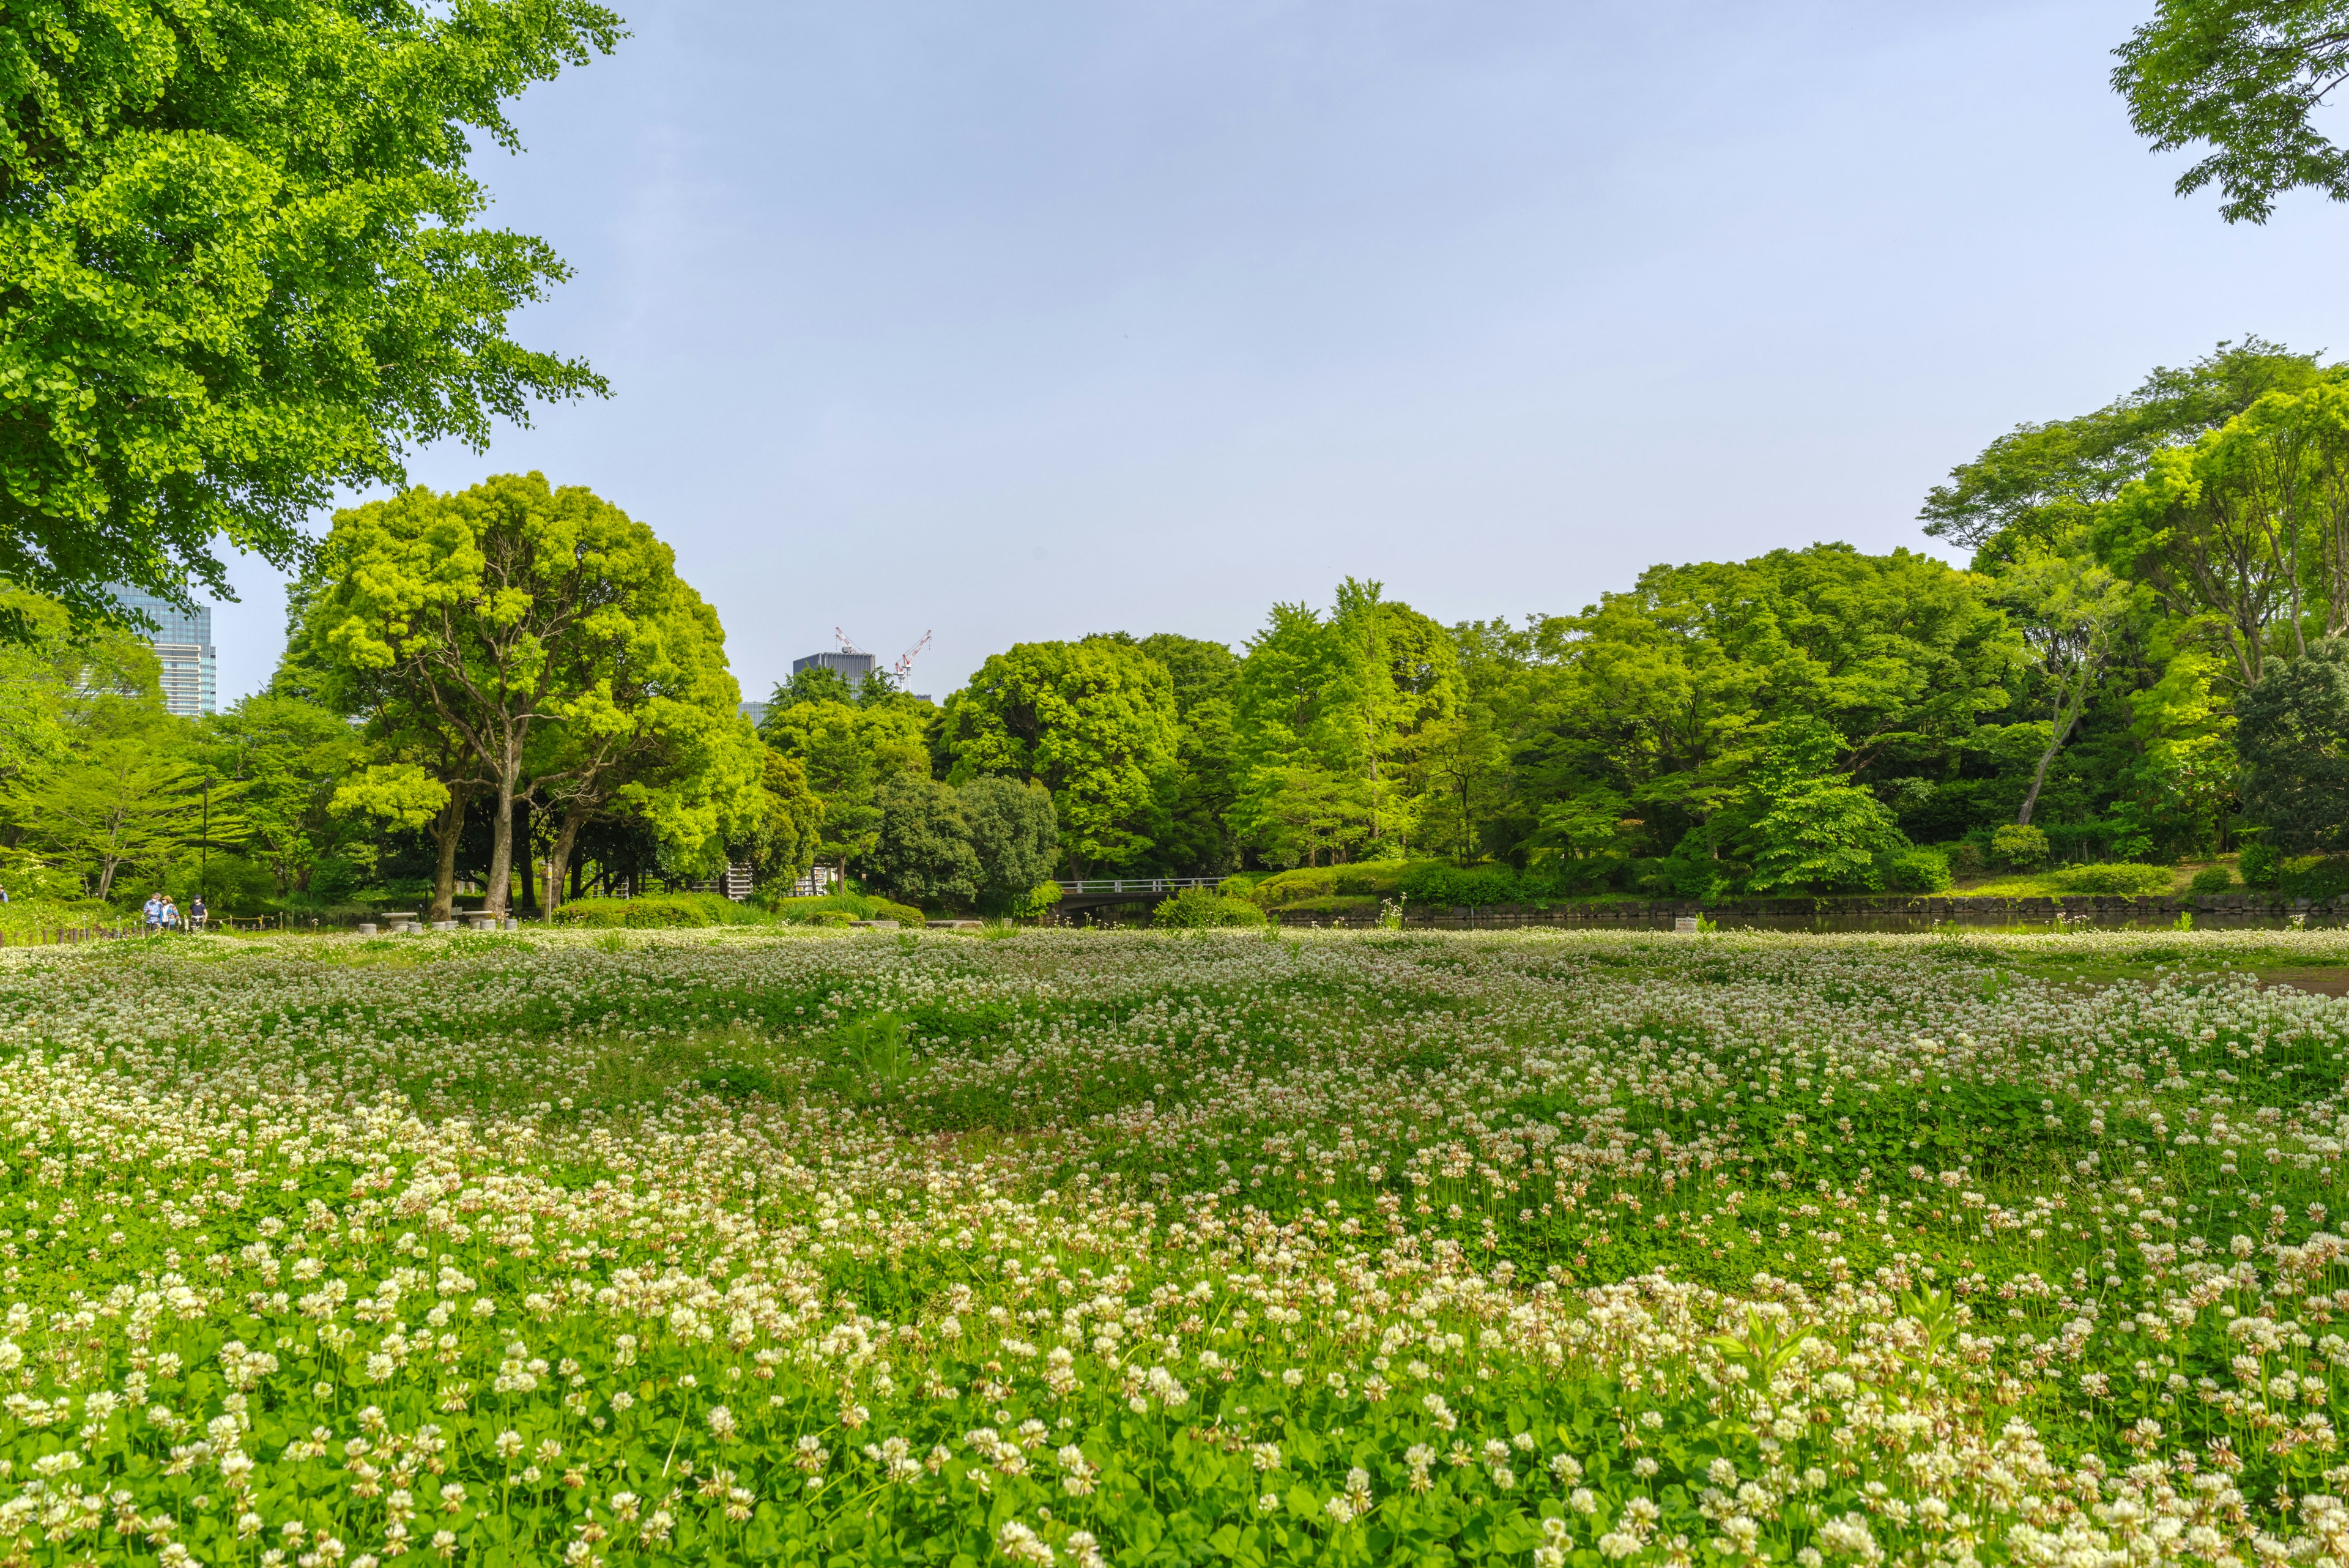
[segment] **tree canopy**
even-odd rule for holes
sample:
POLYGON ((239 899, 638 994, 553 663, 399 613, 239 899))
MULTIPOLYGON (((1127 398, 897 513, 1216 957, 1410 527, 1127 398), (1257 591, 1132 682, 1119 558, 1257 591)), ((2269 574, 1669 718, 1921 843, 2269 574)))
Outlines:
MULTIPOLYGON (((567 275, 543 241, 477 224, 489 195, 472 166, 484 144, 520 149, 505 103, 526 87, 616 46, 619 19, 592 0, 471 0, 454 7, 348 0, 226 0, 199 7, 165 0, 34 0, 0 15, 0 573, 92 620, 119 615, 105 585, 124 581, 176 600, 192 582, 217 597, 229 592, 216 539, 286 566, 303 555, 302 521, 344 487, 402 483, 406 450, 451 437, 482 449, 496 420, 527 422, 532 400, 601 392, 604 384, 584 364, 516 345, 507 320, 567 275)), ((23 639, 31 628, 0 606, 0 637, 23 639)))
POLYGON ((2264 223, 2281 194, 2299 187, 2320 190, 2334 200, 2349 200, 2349 153, 2321 132, 2314 119, 2349 69, 2349 6, 2341 0, 2158 0, 2155 16, 2119 47, 2112 84, 2127 102, 2132 126, 2159 151, 2208 148, 2178 179, 2180 196, 2217 184, 2225 196, 2220 211, 2230 222, 2264 223))

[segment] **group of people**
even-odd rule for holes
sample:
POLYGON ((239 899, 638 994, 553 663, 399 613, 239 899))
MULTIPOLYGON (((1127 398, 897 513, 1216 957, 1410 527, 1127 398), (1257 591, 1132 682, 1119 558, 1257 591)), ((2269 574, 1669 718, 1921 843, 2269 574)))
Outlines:
POLYGON ((195 932, 202 932, 209 918, 205 901, 200 893, 193 898, 184 917, 174 900, 167 893, 158 892, 150 895, 143 907, 144 926, 150 934, 183 929, 195 932))

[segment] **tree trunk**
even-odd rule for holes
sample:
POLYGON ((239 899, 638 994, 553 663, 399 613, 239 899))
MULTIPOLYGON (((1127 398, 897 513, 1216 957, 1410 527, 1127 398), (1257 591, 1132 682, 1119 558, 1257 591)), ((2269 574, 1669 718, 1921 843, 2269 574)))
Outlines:
POLYGON ((513 867, 513 844, 514 780, 511 774, 499 779, 492 815, 492 853, 487 878, 485 912, 497 919, 506 919, 510 909, 513 867))
POLYGON ((434 922, 452 919, 456 862, 463 828, 468 789, 462 783, 449 785, 450 798, 432 829, 437 851, 433 894, 428 919, 434 922))
POLYGON ((570 880, 566 900, 574 900, 582 896, 584 882, 584 868, 586 862, 582 858, 572 863, 570 870, 570 880))
POLYGON ((584 814, 572 810, 564 816, 547 863, 546 880, 545 919, 548 923, 554 922, 559 892, 563 889, 566 867, 571 878, 570 895, 576 898, 581 867, 570 861, 577 835, 584 823, 584 814))
POLYGON ((2019 810, 2016 821, 2018 826, 2028 826, 2047 771, 2061 742, 2060 739, 2044 752, 2037 764, 2029 788, 2019 810))

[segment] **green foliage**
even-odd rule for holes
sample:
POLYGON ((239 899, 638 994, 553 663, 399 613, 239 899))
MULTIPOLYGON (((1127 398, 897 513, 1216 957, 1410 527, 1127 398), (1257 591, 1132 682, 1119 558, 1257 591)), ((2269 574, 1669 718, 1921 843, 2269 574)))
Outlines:
POLYGON ((1913 846, 1888 852, 1881 857, 1879 868, 1885 891, 1899 893, 1934 893, 1946 891, 1954 885, 1950 857, 1936 848, 1913 846))
POLYGON ((1267 913, 1254 902, 1205 888, 1185 888, 1154 907, 1153 923, 1163 929, 1195 929, 1259 927, 1268 924, 1267 913))
POLYGON ((0 884, 10 887, 10 902, 0 906, 0 933, 14 941, 26 941, 41 933, 65 929, 117 929, 135 922, 135 918, 101 900, 78 898, 26 896, 16 883, 0 877, 0 884))
POLYGON ((884 782, 874 795, 880 819, 874 848, 864 858, 867 878, 875 888, 895 898, 926 906, 967 905, 978 897, 983 872, 957 794, 952 786, 924 775, 904 773, 884 782))
MULTIPOLYGON (((302 521, 342 488, 402 483, 402 452, 451 437, 480 449, 497 421, 527 421, 529 401, 604 389, 584 365, 521 348, 506 336, 509 314, 542 298, 567 272, 542 240, 475 225, 490 197, 474 161, 484 143, 517 148, 504 100, 616 43, 619 19, 588 0, 475 0, 459 13, 330 0, 231 0, 194 11, 160 1, 37 0, 0 18, 0 168, 11 191, 40 193, 15 206, 3 269, 9 303, 0 476, 12 504, 0 531, 0 575, 66 601, 82 620, 114 613, 103 585, 123 579, 170 597, 192 581, 226 595, 216 536, 285 566, 303 552, 302 521)), ((0 605, 0 639, 25 636, 25 621, 0 605)))
POLYGON ((1757 892, 1821 892, 1853 889, 1873 890, 1882 883, 1879 859, 1908 847, 1889 809, 1873 794, 1852 785, 1830 769, 1843 742, 1816 719, 1798 714, 1779 722, 1754 772, 1750 824, 1744 826, 1738 844, 1753 866, 1745 885, 1757 892))
POLYGON ((2034 871, 2045 866, 2052 849, 2044 829, 2025 825, 2006 824, 1998 827, 1992 836, 1991 853, 2002 866, 2025 872, 2034 871))
POLYGON ((1440 908, 1495 906, 1528 901, 1550 890, 1547 878, 1525 876, 1506 866, 1482 865, 1462 867, 1441 862, 1417 862, 1400 868, 1391 886, 1360 885, 1336 880, 1332 891, 1371 893, 1399 892, 1411 905, 1440 908))
POLYGON ((118 874, 128 867, 159 883, 175 860, 194 854, 209 819, 211 843, 232 846, 245 837, 245 826, 235 808, 237 789, 225 784, 212 791, 210 807, 205 805, 204 770, 178 751, 176 722, 137 703, 114 705, 111 717, 84 732, 67 754, 27 774, 7 793, 8 814, 25 825, 26 845, 82 873, 87 891, 101 899, 111 895, 118 874))
POLYGON ((2237 885, 2236 873, 2232 868, 2220 865, 2205 866, 2194 873, 2189 886, 2189 894, 2199 897, 2223 895, 2232 890, 2237 885))
POLYGON ((1033 890, 1045 884, 1060 855, 1059 828, 1050 796, 1039 783, 1021 783, 996 775, 970 779, 957 790, 957 801, 978 866, 976 895, 982 908, 999 913, 1030 904, 1033 890))
MULTIPOLYGON (((422 487, 336 514, 304 604, 305 649, 349 710, 367 717, 378 742, 408 749, 445 784, 484 783, 492 825, 489 907, 502 914, 512 866, 512 802, 534 781, 575 821, 625 794, 688 869, 722 856, 722 823, 755 815, 760 764, 734 710, 740 692, 725 669, 715 616, 675 575, 673 553, 645 525, 577 485, 556 490, 534 474, 496 476, 464 492, 442 496, 422 487)), ((448 907, 444 871, 435 909, 448 907)))
POLYGON ((2077 865, 2062 867, 2049 873, 2046 879, 2066 894, 2144 896, 2168 892, 2174 882, 2174 873, 2167 867, 2130 863, 2077 865))
POLYGON ((2349 855, 2320 855, 2288 857, 2280 864, 2279 888, 2286 898, 2329 902, 2349 896, 2349 855))
POLYGON ((2238 869, 2246 885, 2254 888, 2271 888, 2277 887, 2282 875, 2282 858, 2273 846, 2261 839, 2254 839, 2244 846, 2238 857, 2238 869))
MULTIPOLYGON (((884 784, 901 775, 929 775, 932 763, 923 732, 935 713, 926 705, 902 694, 865 705, 819 694, 769 709, 760 732, 768 745, 802 766, 806 784, 820 805, 816 857, 843 869, 860 863, 876 846, 882 821, 877 794, 884 784)), ((823 670, 834 686, 843 684, 835 674, 823 670)))
POLYGON ((845 923, 851 920, 892 919, 909 925, 919 925, 926 918, 922 909, 877 897, 852 892, 835 892, 818 897, 775 898, 766 906, 786 923, 845 923))
POLYGON ((938 723, 938 743, 956 784, 990 775, 1038 782, 1051 794, 1066 863, 1072 868, 1131 863, 1153 848, 1161 794, 1170 785, 1176 748, 1178 707, 1166 667, 1129 643, 1106 637, 1078 642, 1022 643, 988 659, 965 690, 948 698, 938 723))
POLYGON ((762 761, 762 790, 757 813, 747 825, 738 826, 733 846, 750 866, 760 884, 793 883, 811 869, 821 848, 824 805, 811 787, 803 763, 766 748, 762 761))
POLYGON ((2241 766, 2240 792, 2245 815, 2264 829, 2261 840, 2285 853, 2335 847, 2349 820, 2349 640, 2332 639, 2313 645, 2304 656, 2276 665, 2236 702, 2236 745, 2241 766))
POLYGON ((2334 200, 2349 200, 2349 153, 2320 132, 2313 119, 2349 64, 2349 38, 2344 38, 2337 0, 2158 0, 2154 18, 2139 26, 2119 50, 2112 82, 2127 101, 2132 126, 2160 152, 2203 145, 2209 148, 2177 181, 2177 193, 2185 196, 2216 182, 2225 196, 2220 211, 2230 222, 2265 223, 2280 195, 2300 187, 2320 190, 2334 200))
POLYGON ((1004 912, 1013 918, 1030 919, 1039 919, 1063 899, 1063 891, 1055 882, 1046 881, 1035 885, 1009 902, 1004 912))
POLYGON ((2157 368, 2138 388, 2093 413, 2048 422, 2023 424, 1951 472, 1950 483, 1931 490, 1920 512, 1927 534, 1976 549, 1992 562, 2029 545, 2054 548, 2092 526, 2098 508, 2143 473, 2155 452, 2217 430, 2270 391, 2299 391, 2321 375, 2315 358, 2252 337, 2225 344, 2185 369, 2157 368))
POLYGON ((584 898, 563 905, 554 914, 557 924, 587 929, 675 929, 763 924, 773 917, 717 893, 662 893, 630 898, 584 898))

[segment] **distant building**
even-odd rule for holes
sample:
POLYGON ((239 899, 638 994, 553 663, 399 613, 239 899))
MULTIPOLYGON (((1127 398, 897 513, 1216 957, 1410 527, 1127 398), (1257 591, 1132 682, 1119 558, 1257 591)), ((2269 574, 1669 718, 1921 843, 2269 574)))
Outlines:
POLYGON ((111 590, 117 601, 126 608, 145 613, 158 629, 149 638, 160 663, 160 684, 166 709, 177 716, 192 717, 213 714, 217 706, 217 659, 212 642, 209 606, 185 610, 146 593, 119 586, 111 590))
POLYGON ((769 702, 744 701, 739 704, 741 715, 747 718, 756 726, 761 723, 770 706, 769 702))
POLYGON ((875 657, 868 652, 826 651, 794 659, 792 665, 793 674, 811 669, 828 670, 841 677, 853 692, 858 690, 865 677, 874 670, 875 657))

